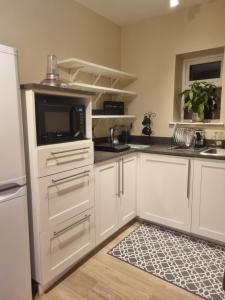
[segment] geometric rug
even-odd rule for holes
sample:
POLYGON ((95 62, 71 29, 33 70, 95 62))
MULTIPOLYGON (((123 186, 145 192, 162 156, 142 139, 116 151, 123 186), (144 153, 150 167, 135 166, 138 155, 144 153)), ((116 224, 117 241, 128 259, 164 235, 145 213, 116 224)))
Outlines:
POLYGON ((203 240, 172 230, 160 226, 147 223, 143 223, 111 250, 108 253, 108 254, 143 270, 171 283, 188 291, 210 300, 225 300, 225 293, 222 288, 222 282, 225 269, 225 247, 203 240))

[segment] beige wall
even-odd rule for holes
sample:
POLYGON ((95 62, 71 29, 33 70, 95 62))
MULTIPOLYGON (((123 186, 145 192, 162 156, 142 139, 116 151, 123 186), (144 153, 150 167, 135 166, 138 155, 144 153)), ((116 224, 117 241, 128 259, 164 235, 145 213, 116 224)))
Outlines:
MULTIPOLYGON (((152 111, 157 114, 153 127, 156 136, 171 136, 172 130, 169 126, 169 122, 173 120, 174 87, 175 69, 175 60, 176 54, 179 54, 211 48, 215 48, 225 46, 225 0, 217 0, 215 1, 206 1, 206 4, 189 9, 180 10, 168 15, 157 17, 152 19, 148 19, 126 27, 122 28, 122 68, 130 72, 137 74, 139 80, 131 87, 137 91, 138 97, 129 105, 129 113, 136 113, 138 117, 134 124, 133 134, 139 135, 141 132, 141 123, 144 112, 152 111)), ((223 95, 222 118, 225 122, 225 92, 223 95)))
MULTIPOLYGON (((121 28, 91 11, 77 4, 72 0, 0 0, 0 43, 13 46, 19 49, 20 77, 20 82, 39 82, 45 76, 46 68, 46 56, 50 53, 56 54, 59 59, 71 57, 76 57, 120 69, 122 58, 122 69, 138 74, 138 81, 130 88, 137 90, 138 96, 129 106, 129 113, 137 114, 138 118, 135 122, 133 133, 139 135, 141 131, 141 122, 144 112, 151 111, 158 113, 153 128, 156 136, 171 136, 172 130, 168 124, 173 118, 175 63, 175 55, 210 48, 225 47, 225 0, 212 0, 207 4, 188 10, 181 10, 169 15, 148 19, 122 29, 122 46, 121 42, 121 28)), ((103 135, 101 128, 108 134, 108 127, 114 125, 100 122, 97 127, 97 136, 103 135)), ((222 117, 225 122, 225 92, 223 96, 222 117)))
POLYGON ((47 54, 56 54, 59 59, 73 57, 89 60, 93 62, 117 68, 120 68, 121 32, 120 27, 89 10, 77 4, 72 0, 0 0, 0 43, 16 47, 19 51, 20 77, 20 82, 39 82, 45 76, 46 70, 46 60, 47 54))

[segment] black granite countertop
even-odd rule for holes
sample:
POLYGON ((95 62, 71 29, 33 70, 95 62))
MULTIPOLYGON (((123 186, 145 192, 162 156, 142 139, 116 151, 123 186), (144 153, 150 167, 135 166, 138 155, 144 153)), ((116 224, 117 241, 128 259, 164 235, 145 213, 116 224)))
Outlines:
POLYGON ((94 163, 98 163, 113 159, 115 159, 123 156, 129 154, 136 152, 138 151, 134 149, 130 149, 122 152, 114 152, 98 151, 94 151, 94 163))
POLYGON ((142 149, 130 149, 127 151, 117 153, 113 152, 95 151, 94 154, 94 162, 97 163, 105 161, 112 159, 121 157, 128 154, 137 152, 154 154, 169 155, 185 157, 189 157, 207 159, 225 160, 225 157, 221 156, 203 155, 199 153, 204 149, 194 149, 196 150, 190 149, 171 149, 171 144, 161 144, 155 145, 157 144, 153 145, 149 145, 149 147, 142 149))

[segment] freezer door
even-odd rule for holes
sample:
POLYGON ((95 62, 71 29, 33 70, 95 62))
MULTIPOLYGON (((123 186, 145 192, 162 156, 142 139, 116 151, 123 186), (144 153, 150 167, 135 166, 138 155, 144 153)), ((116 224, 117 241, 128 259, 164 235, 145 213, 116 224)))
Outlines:
MULTIPOLYGON (((31 279, 30 266, 29 243, 28 223, 27 206, 27 201, 26 196, 27 195, 13 198, 8 195, 8 199, 2 195, 0 198, 0 253, 0 300, 32 300, 31 291, 31 279)), ((19 195, 20 193, 24 193, 23 187, 22 190, 14 191, 14 194, 19 195)))
POLYGON ((16 53, 13 49, 6 47, 0 46, 0 186, 5 184, 12 183, 25 184, 25 173, 24 154, 22 130, 22 121, 20 97, 20 92, 18 80, 17 63, 17 57, 16 53))

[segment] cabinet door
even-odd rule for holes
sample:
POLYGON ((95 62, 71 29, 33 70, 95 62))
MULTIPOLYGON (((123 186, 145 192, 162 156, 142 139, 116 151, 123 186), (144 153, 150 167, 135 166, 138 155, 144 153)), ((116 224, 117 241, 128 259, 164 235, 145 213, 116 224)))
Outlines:
POLYGON ((40 234, 41 241, 42 265, 42 286, 46 285, 50 280, 54 279, 63 272, 71 267, 81 258, 95 247, 94 224, 94 214, 93 209, 90 209, 77 216, 71 218, 66 221, 59 224, 48 231, 40 234))
POLYGON ((88 140, 81 140, 83 141, 76 142, 57 144, 53 145, 49 145, 38 147, 38 177, 42 177, 54 174, 57 174, 61 172, 93 164, 93 144, 88 140))
POLYGON ((140 194, 141 199, 140 210, 141 218, 151 221, 169 226, 186 231, 190 231, 190 209, 189 204, 191 201, 189 193, 190 163, 188 159, 166 156, 147 154, 142 154, 141 163, 140 194))
POLYGON ((107 163, 101 166, 97 166, 95 169, 95 207, 96 229, 96 240, 97 244, 103 241, 115 232, 118 228, 118 195, 117 197, 119 187, 118 186, 118 166, 116 161, 111 163, 107 163))
POLYGON ((79 168, 54 175, 47 176, 39 179, 40 203, 41 231, 46 231, 50 227, 57 225, 57 224, 77 215, 90 208, 94 206, 93 183, 93 166, 87 166, 85 167, 79 168))
POLYGON ((127 156, 129 157, 125 157, 119 162, 120 166, 121 181, 120 188, 120 200, 119 217, 120 215, 119 226, 121 227, 127 223, 131 220, 136 216, 136 208, 137 186, 137 160, 136 156, 127 156))
POLYGON ((192 232, 209 238, 215 239, 219 241, 225 242, 225 163, 221 161, 209 161, 205 160, 200 161, 196 160, 194 164, 193 197, 192 222, 192 232))

